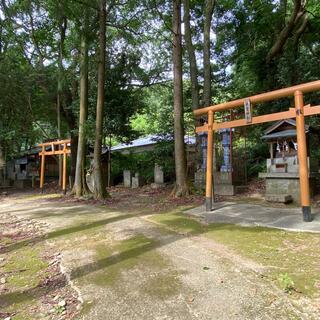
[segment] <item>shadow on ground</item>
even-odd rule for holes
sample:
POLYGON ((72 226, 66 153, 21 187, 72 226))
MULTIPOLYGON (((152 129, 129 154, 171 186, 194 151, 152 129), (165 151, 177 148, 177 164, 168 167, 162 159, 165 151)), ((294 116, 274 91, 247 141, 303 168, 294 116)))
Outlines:
MULTIPOLYGON (((198 236, 209 231, 211 232, 225 229, 226 225, 203 226, 191 219, 189 219, 187 232, 181 233, 167 231, 167 235, 160 242, 158 241, 142 244, 116 254, 76 268, 71 271, 70 280, 74 280, 117 264, 129 259, 136 258, 147 252, 157 249, 189 236, 198 236)), ((20 249, 27 245, 32 245, 47 239, 52 239, 77 232, 85 231, 89 229, 106 225, 110 223, 134 217, 133 215, 127 214, 97 221, 87 224, 83 224, 69 228, 66 228, 51 232, 41 237, 20 242, 6 247, 2 249, 2 253, 12 250, 20 249)), ((40 286, 20 292, 15 292, 4 294, 0 296, 0 307, 5 308, 18 301, 22 302, 38 298, 49 293, 53 290, 66 285, 66 281, 59 281, 47 287, 40 286)), ((162 223, 168 227, 185 227, 186 223, 186 219, 182 217, 177 216, 167 220, 162 220, 162 223)), ((259 228, 247 228, 248 232, 257 233, 259 228)))

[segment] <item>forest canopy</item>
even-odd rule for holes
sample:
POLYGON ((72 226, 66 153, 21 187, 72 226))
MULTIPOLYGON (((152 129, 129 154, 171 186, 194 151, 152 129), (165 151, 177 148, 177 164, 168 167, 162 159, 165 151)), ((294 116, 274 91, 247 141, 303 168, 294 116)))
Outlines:
MULTIPOLYGON (((179 1, 153 0, 132 1, 41 0, 1 0, 0 7, 0 145, 2 158, 9 159, 47 139, 71 138, 77 146, 79 133, 85 135, 85 144, 94 145, 99 135, 102 145, 130 140, 143 135, 173 133, 176 125, 178 91, 182 90, 181 102, 183 121, 183 131, 192 134, 194 130, 193 110, 199 107, 318 79, 320 74, 320 3, 316 0, 188 0, 179 1), (179 42, 181 42, 181 72, 175 73, 179 68, 179 42), (97 127, 101 119, 101 134, 97 133, 97 127), (177 81, 181 75, 182 80, 181 87, 177 81)), ((254 128, 247 131, 253 142, 249 146, 254 155, 259 153, 260 146, 254 142, 260 134, 261 129, 254 128)), ((268 111, 279 111, 292 102, 284 100, 268 105, 268 111)), ((260 105, 255 112, 259 114, 265 113, 265 105, 260 105)), ((313 118, 314 125, 318 125, 318 118, 313 118)))

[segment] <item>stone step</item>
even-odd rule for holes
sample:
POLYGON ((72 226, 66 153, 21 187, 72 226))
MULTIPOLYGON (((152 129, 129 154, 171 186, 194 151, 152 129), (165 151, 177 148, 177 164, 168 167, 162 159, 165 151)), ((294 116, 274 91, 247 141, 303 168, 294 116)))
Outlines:
POLYGON ((240 186, 235 186, 235 193, 237 194, 241 194, 245 193, 249 191, 249 187, 246 185, 242 185, 240 186))
POLYGON ((283 203, 285 204, 290 203, 294 200, 293 199, 291 195, 275 194, 266 194, 265 197, 266 200, 270 202, 283 203))

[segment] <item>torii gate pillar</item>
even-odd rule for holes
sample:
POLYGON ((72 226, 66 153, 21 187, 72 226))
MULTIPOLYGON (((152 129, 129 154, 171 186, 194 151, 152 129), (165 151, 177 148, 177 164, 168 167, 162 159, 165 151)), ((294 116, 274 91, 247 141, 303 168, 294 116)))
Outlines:
POLYGON ((300 178, 300 194, 303 217, 303 221, 308 222, 312 221, 310 201, 309 174, 307 152, 307 147, 305 129, 304 108, 303 93, 300 91, 295 91, 294 96, 295 100, 296 118, 297 141, 298 147, 299 172, 300 178))

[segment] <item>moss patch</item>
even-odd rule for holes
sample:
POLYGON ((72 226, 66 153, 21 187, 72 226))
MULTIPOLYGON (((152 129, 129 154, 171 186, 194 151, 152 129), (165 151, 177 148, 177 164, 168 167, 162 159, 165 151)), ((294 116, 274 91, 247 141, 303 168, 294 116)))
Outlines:
POLYGON ((168 213, 151 216, 151 220, 161 224, 172 230, 182 233, 188 233, 194 235, 201 234, 205 236, 228 246, 241 255, 261 264, 268 268, 268 274, 277 284, 280 288, 284 286, 281 282, 281 275, 286 274, 293 280, 295 290, 305 295, 311 297, 315 295, 319 295, 320 283, 320 235, 316 234, 289 232, 275 229, 256 227, 243 227, 235 225, 225 224, 219 224, 203 225, 194 219, 181 213, 168 213))
POLYGON ((37 302, 36 298, 31 295, 26 293, 22 294, 19 292, 14 292, 16 293, 6 294, 1 297, 1 303, 8 306, 3 311, 10 313, 16 313, 16 315, 11 318, 16 320, 25 319, 32 319, 32 318, 28 313, 28 308, 32 307, 33 305, 35 306, 37 302))
POLYGON ((146 283, 142 285, 142 292, 146 293, 151 296, 160 299, 165 299, 176 294, 180 291, 182 284, 179 278, 179 274, 174 272, 169 273, 165 271, 164 273, 160 273, 155 276, 147 281, 146 283))
POLYGON ((112 245, 101 244, 96 247, 96 263, 95 268, 98 270, 92 279, 95 284, 104 286, 105 285, 111 285, 115 283, 115 281, 119 280, 122 272, 139 266, 150 267, 163 267, 166 265, 164 259, 155 251, 156 245, 155 241, 140 234, 129 239, 118 242, 112 245))
POLYGON ((24 313, 25 314, 20 314, 16 315, 11 318, 13 320, 33 320, 35 319, 30 316, 24 313))
POLYGON ((320 236, 316 234, 288 232, 274 229, 256 227, 256 228, 241 227, 232 225, 210 225, 206 234, 209 237, 230 246, 241 254, 270 268, 270 274, 280 287, 284 286, 281 280, 283 274, 286 274, 292 279, 294 288, 298 291, 308 296, 312 296, 317 293, 319 294, 319 289, 316 284, 320 281, 320 266, 318 262, 320 261, 320 236))
POLYGON ((4 307, 4 311, 10 313, 16 313, 16 315, 11 318, 17 320, 23 319, 27 320, 32 318, 29 313, 32 307, 37 305, 38 301, 37 296, 33 293, 46 271, 48 264, 41 256, 42 247, 37 247, 25 246, 24 248, 8 253, 7 256, 5 265, 1 269, 1 273, 5 274, 6 283, 5 285, 9 292, 2 295, 0 300, 4 307))
POLYGON ((91 310, 94 304, 93 305, 93 301, 84 301, 81 307, 81 310, 79 314, 79 317, 84 316, 90 313, 91 310))
POLYGON ((95 262, 78 271, 74 278, 81 277, 84 282, 88 284, 94 284, 98 286, 108 286, 115 290, 120 291, 125 290, 123 284, 129 278, 133 286, 137 286, 138 290, 143 294, 147 294, 162 299, 177 293, 180 289, 179 273, 171 268, 170 262, 157 251, 158 242, 141 234, 138 234, 130 238, 122 241, 110 242, 101 242, 95 245, 95 262), (140 278, 141 274, 147 275, 140 278))
POLYGON ((17 254, 14 253, 9 255, 9 259, 3 268, 3 271, 8 275, 7 282, 10 289, 31 288, 37 286, 40 280, 40 273, 48 267, 48 264, 40 256, 40 249, 35 247, 27 246, 20 250, 19 250, 17 254))
POLYGON ((0 238, 0 243, 2 246, 6 246, 11 244, 15 242, 11 239, 11 238, 3 236, 0 238))
POLYGON ((194 235, 203 233, 205 230, 205 226, 204 226, 194 219, 191 218, 181 213, 175 212, 171 213, 165 213, 154 215, 150 218, 150 220, 157 223, 165 226, 171 230, 174 231, 181 233, 185 233, 194 235))

